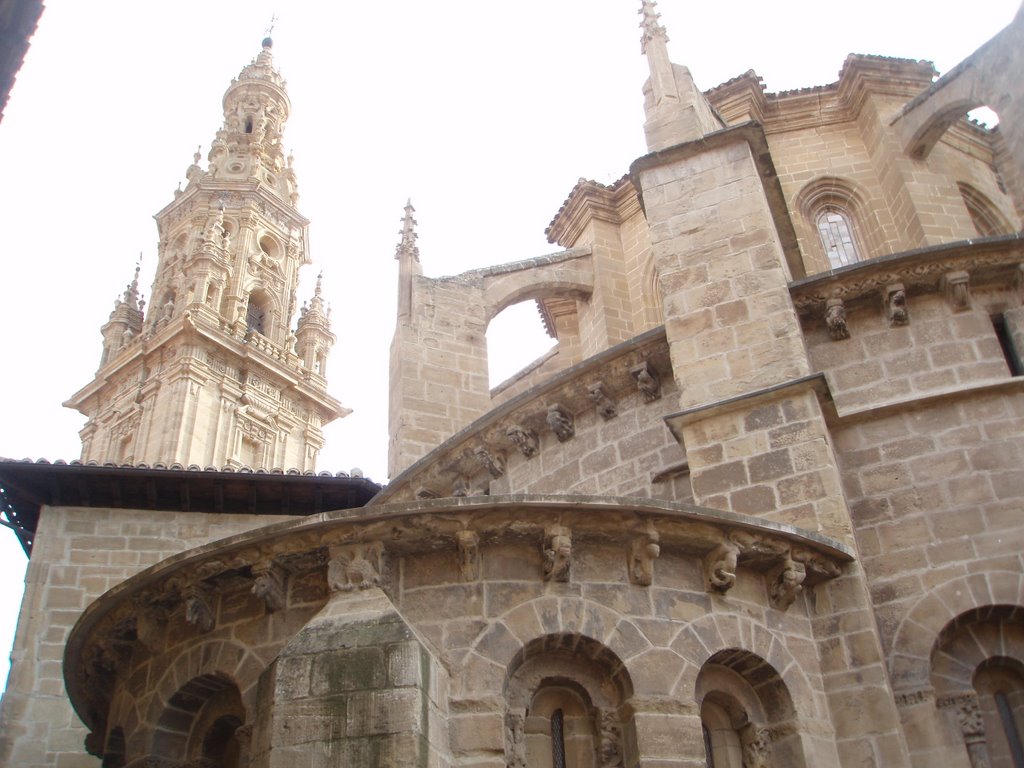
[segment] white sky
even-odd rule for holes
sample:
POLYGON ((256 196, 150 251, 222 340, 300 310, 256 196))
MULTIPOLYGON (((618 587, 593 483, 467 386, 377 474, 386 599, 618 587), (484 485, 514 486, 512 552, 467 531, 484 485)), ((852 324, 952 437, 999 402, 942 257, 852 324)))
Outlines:
MULTIPOLYGON (((308 297, 320 268, 339 340, 329 364, 330 391, 356 413, 329 428, 319 468, 335 471, 361 467, 373 480, 386 480, 388 347, 393 329, 397 264, 392 260, 404 202, 410 196, 417 210, 420 253, 426 275, 439 276, 556 251, 542 233, 579 176, 610 183, 644 152, 641 86, 647 69, 639 50, 639 0, 519 0, 515 3, 406 0, 328 3, 321 0, 183 0, 163 4, 136 0, 49 0, 0 126, 0 209, 4 232, 0 319, 8 361, 0 386, 4 417, 0 456, 74 460, 84 418, 60 403, 92 379, 101 351, 100 330, 142 251, 145 294, 155 266, 157 232, 151 216, 168 203, 200 143, 204 157, 222 120, 220 100, 232 77, 256 54, 272 13, 280 16, 273 33, 275 62, 287 79, 293 108, 284 141, 294 152, 303 214, 310 218, 313 265, 305 270, 299 300, 308 297)), ((838 5, 812 0, 705 2, 661 0, 673 60, 689 65, 699 87, 709 88, 753 67, 772 91, 834 82, 848 52, 930 59, 945 72, 1012 20, 1018 0, 976 0, 942 12, 933 0, 866 0, 838 5)), ((25 561, 11 533, 0 528, 0 655, 11 645, 25 561)), ((533 305, 520 305, 511 341, 503 342, 501 379, 542 351, 523 329, 540 330, 533 305)))

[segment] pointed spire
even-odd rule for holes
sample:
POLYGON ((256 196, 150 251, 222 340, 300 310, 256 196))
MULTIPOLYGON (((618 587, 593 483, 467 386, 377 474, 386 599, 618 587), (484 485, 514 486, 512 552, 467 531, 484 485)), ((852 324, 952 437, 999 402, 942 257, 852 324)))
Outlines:
POLYGON ((404 257, 411 257, 414 261, 419 262, 419 251, 416 242, 418 236, 414 229, 417 223, 413 216, 415 210, 411 203, 411 197, 404 208, 404 215, 402 221, 402 228, 400 231, 401 238, 400 242, 396 248, 395 258, 400 261, 404 257))
POLYGON ((657 39, 666 45, 669 40, 665 27, 659 22, 660 16, 656 9, 656 0, 642 0, 642 8, 637 12, 643 16, 640 26, 643 31, 641 42, 641 53, 647 55, 647 44, 657 39))
POLYGON ((138 284, 141 266, 142 253, 140 252, 138 260, 134 271, 134 275, 132 280, 127 286, 123 296, 123 303, 127 304, 130 308, 139 310, 139 299, 138 284))
POLYGON ((647 58, 650 74, 648 84, 644 87, 646 120, 644 128, 649 151, 657 151, 678 144, 697 139, 724 127, 705 97, 697 88, 687 67, 671 63, 667 46, 668 36, 656 8, 656 0, 641 0, 641 51, 647 58))

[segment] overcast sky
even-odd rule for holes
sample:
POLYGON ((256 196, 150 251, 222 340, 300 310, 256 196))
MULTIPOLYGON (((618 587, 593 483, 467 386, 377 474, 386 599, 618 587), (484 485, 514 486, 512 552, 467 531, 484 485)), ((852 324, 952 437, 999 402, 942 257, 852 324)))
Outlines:
MULTIPOLYGON (((60 404, 92 379, 101 352, 100 330, 141 253, 146 297, 157 259, 154 214, 169 202, 199 144, 205 154, 222 121, 221 98, 232 77, 254 56, 274 13, 274 59, 287 81, 293 109, 285 134, 300 182, 299 210, 310 219, 313 266, 305 268, 299 300, 308 297, 321 268, 338 341, 329 364, 330 391, 355 413, 329 428, 319 468, 335 471, 361 467, 373 480, 386 481, 388 347, 394 325, 396 265, 393 259, 403 205, 411 196, 416 212, 424 273, 437 276, 553 252, 542 233, 579 176, 613 182, 644 152, 641 86, 647 71, 639 47, 639 0, 519 0, 515 3, 406 1, 325 3, 321 0, 177 0, 173 2, 49 0, 0 126, 0 208, 4 226, 0 319, 8 363, 0 384, 4 415, 0 457, 77 459, 83 417, 60 404)), ((771 91, 833 83, 848 52, 928 59, 945 72, 1012 20, 1018 0, 979 0, 944 11, 932 0, 864 0, 854 5, 805 0, 717 3, 665 0, 659 4, 674 61, 687 64, 703 89, 754 68, 771 91)), ((521 305, 511 319, 515 341, 492 342, 492 378, 501 378, 537 356, 545 344, 533 305, 521 305)), ((0 649, 10 648, 25 561, 11 534, 0 528, 0 649)))

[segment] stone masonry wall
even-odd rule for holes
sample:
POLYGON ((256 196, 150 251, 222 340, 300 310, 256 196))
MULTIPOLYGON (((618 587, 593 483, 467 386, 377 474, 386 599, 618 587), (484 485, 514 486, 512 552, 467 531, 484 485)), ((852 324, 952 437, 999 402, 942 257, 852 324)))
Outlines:
POLYGON ((2 704, 0 735, 0 765, 22 768, 87 768, 95 768, 96 760, 83 752, 83 741, 87 732, 71 708, 66 694, 62 670, 64 647, 69 632, 81 613, 96 598, 131 575, 167 557, 193 547, 271 523, 294 518, 281 516, 220 515, 84 508, 44 507, 41 513, 32 556, 26 574, 26 588, 12 655, 12 670, 2 704))
POLYGON ((829 336, 823 320, 812 317, 804 321, 809 356, 813 369, 827 373, 831 391, 840 413, 923 396, 1008 377, 1009 370, 988 311, 1019 305, 1017 291, 988 289, 983 292, 973 292, 971 310, 954 313, 942 294, 911 295, 908 300, 909 324, 891 328, 880 297, 847 307, 847 322, 850 338, 834 342, 829 336))

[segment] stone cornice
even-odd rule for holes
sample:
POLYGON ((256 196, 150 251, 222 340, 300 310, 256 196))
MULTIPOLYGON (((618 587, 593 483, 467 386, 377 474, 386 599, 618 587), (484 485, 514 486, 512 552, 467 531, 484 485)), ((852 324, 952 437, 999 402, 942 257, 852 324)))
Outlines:
POLYGON ((545 231, 548 241, 566 248, 574 247, 591 220, 599 220, 619 225, 640 211, 637 191, 628 177, 624 177, 608 186, 591 180, 581 179, 575 186, 545 231))
POLYGON ((515 450, 508 436, 508 429, 515 425, 529 432, 539 433, 547 428, 547 410, 550 402, 557 402, 573 413, 594 408, 587 391, 591 383, 600 379, 607 394, 614 399, 626 392, 636 392, 636 381, 630 370, 646 359, 657 371, 670 372, 668 348, 663 327, 659 327, 613 347, 561 372, 502 404, 454 435, 393 479, 372 504, 412 499, 419 488, 429 489, 441 496, 448 496, 455 477, 477 475, 484 467, 479 458, 481 450, 491 457, 507 454, 515 450))
POLYGON ((927 292, 942 291, 942 276, 954 272, 967 272, 972 286, 987 283, 1014 284, 1016 266, 1024 262, 1024 233, 1006 235, 955 242, 880 257, 790 282, 790 293, 798 313, 805 316, 823 313, 828 299, 839 299, 846 302, 877 295, 890 285, 900 282, 908 291, 927 292))
MULTIPOLYGON (((693 557, 717 566, 722 552, 733 579, 736 565, 761 573, 771 580, 779 567, 799 563, 807 587, 839 575, 843 565, 855 559, 852 551, 841 543, 816 533, 739 514, 662 501, 630 497, 517 495, 424 501, 328 512, 261 528, 172 556, 115 586, 85 610, 70 633, 65 652, 65 681, 73 704, 86 725, 94 727, 107 708, 118 667, 125 665, 131 648, 140 641, 140 625, 149 610, 161 611, 165 621, 180 620, 183 601, 198 590, 214 599, 225 584, 244 578, 271 563, 292 574, 325 572, 332 547, 374 547, 380 558, 448 549, 459 553, 466 530, 483 546, 534 539, 539 560, 543 543, 554 528, 571 532, 572 540, 622 547, 625 558, 639 540, 656 542, 661 551, 693 557)), ((656 571, 649 574, 652 580, 635 582, 639 588, 658 583, 656 571)), ((387 593, 394 588, 380 569, 381 585, 387 593)), ((713 581, 709 588, 724 594, 729 588, 713 581)), ((461 580, 480 578, 464 572, 461 580)))

